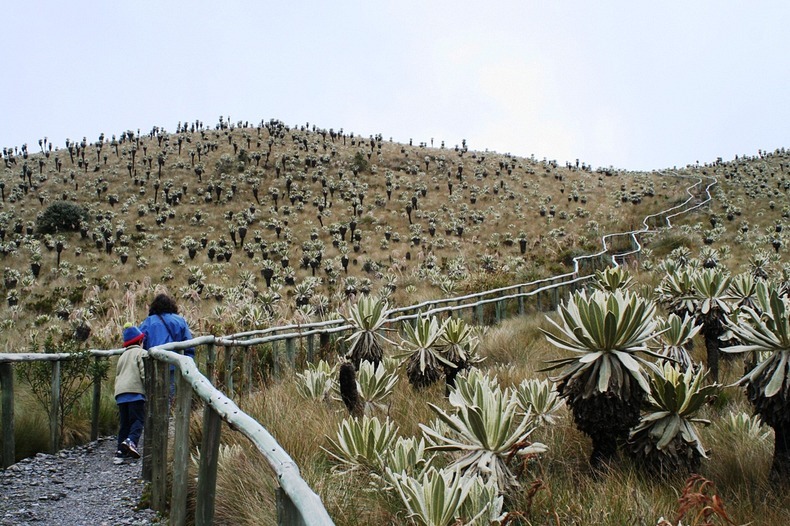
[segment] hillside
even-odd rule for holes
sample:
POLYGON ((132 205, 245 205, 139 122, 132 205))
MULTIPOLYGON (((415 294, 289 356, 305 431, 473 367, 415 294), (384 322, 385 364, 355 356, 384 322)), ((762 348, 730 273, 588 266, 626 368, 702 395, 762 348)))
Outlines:
MULTIPOLYGON (((178 298, 196 333, 225 333, 295 319, 314 319, 331 315, 349 296, 363 292, 388 295, 395 306, 489 288, 569 271, 570 256, 600 250, 600 235, 639 227, 644 216, 685 200, 687 180, 664 174, 591 169, 584 164, 565 165, 455 146, 397 144, 382 136, 364 137, 309 125, 290 127, 278 121, 229 123, 220 118, 219 124, 179 123, 174 134, 157 127, 146 133, 130 131, 55 146, 43 138, 37 147, 4 148, 0 212, 0 241, 6 299, 1 309, 4 350, 14 351, 33 334, 64 333, 91 327, 88 344, 95 348, 115 346, 117 329, 126 319, 141 320, 155 289, 164 287, 178 298), (85 219, 76 231, 40 232, 42 212, 60 200, 82 207, 85 219)), ((783 236, 781 225, 788 218, 786 154, 780 152, 677 172, 719 176, 717 202, 711 209, 677 220, 683 229, 652 239, 659 253, 683 244, 696 248, 700 242, 732 246, 719 257, 747 257, 783 236)))

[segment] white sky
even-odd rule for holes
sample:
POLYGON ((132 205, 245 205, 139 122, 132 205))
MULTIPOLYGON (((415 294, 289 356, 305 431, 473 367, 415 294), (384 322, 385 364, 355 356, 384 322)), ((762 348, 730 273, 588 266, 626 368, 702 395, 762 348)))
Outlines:
POLYGON ((446 141, 448 148, 466 139, 469 147, 536 157, 634 169, 658 169, 790 146, 790 1, 679 1, 667 2, 619 1, 316 1, 68 1, 17 0, 0 9, 0 97, 0 147, 27 144, 34 151, 44 135, 61 148, 66 138, 96 140, 103 131, 108 137, 128 129, 147 131, 155 124, 173 132, 178 121, 201 120, 212 127, 221 115, 254 122, 275 117, 292 126, 307 122, 368 136, 377 132, 401 142, 446 141))

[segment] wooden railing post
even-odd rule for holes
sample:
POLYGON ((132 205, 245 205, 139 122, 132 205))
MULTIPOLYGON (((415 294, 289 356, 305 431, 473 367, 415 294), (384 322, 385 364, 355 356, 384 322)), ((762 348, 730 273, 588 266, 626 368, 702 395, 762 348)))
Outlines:
POLYGON ((313 363, 315 355, 315 334, 311 334, 307 336, 307 360, 309 363, 313 363))
POLYGON ((274 378, 280 378, 280 359, 278 351, 278 341, 275 340, 270 342, 271 347, 272 363, 272 371, 274 378))
MULTIPOLYGON (((153 406, 151 455, 151 509, 162 512, 166 510, 167 492, 167 455, 170 383, 169 364, 154 359, 153 397, 149 401, 153 406)), ((149 449, 149 444, 145 444, 145 448, 149 449)))
POLYGON ((277 522, 277 526, 307 526, 298 510, 289 497, 281 487, 277 487, 276 492, 277 522))
POLYGON ((50 453, 55 453, 59 450, 60 442, 60 426, 61 374, 61 365, 59 360, 52 361, 51 386, 51 402, 49 418, 50 428, 50 453))
POLYGON ((214 343, 207 344, 206 367, 206 375, 212 384, 216 384, 215 370, 216 362, 216 349, 214 343))
POLYGON ((243 362, 242 364, 244 384, 243 387, 244 392, 248 397, 251 393, 253 388, 252 367, 252 357, 253 347, 249 346, 243 348, 243 362))
POLYGON ((286 356, 289 364, 293 367, 295 367, 295 345, 294 338, 287 338, 285 341, 286 356))
POLYGON ((484 309, 482 304, 478 304, 475 308, 477 319, 477 321, 478 325, 483 326, 484 324, 484 309))
POLYGON ((495 316, 496 322, 497 324, 501 323, 502 320, 504 316, 503 311, 503 301, 496 301, 494 305, 495 307, 495 316))
POLYGON ((192 389, 190 384, 177 367, 176 372, 177 389, 176 394, 175 417, 175 434, 174 443, 172 489, 170 520, 170 526, 182 526, 186 524, 189 471, 189 456, 190 452, 189 443, 189 429, 192 400, 192 389))
POLYGON ((321 332, 319 336, 319 345, 321 358, 327 358, 330 352, 331 343, 330 334, 327 332, 321 332))
POLYGON ((14 426, 15 422, 14 407, 14 375, 13 368, 11 363, 0 363, 0 383, 2 386, 2 425, 3 447, 2 467, 4 469, 15 463, 15 445, 14 426))
POLYGON ((229 399, 234 397, 234 383, 233 379, 234 363, 234 349, 231 345, 224 348, 225 352, 225 384, 229 399))
POLYGON ((94 356, 95 366, 95 370, 93 378, 93 390, 91 424, 91 441, 95 441, 98 439, 99 431, 99 420, 101 400, 101 390, 102 376, 99 372, 99 363, 103 358, 99 356, 94 356))
POLYGON ((525 314, 525 306, 523 294, 523 287, 518 287, 517 291, 518 295, 518 312, 521 317, 525 314))
POLYGON ((222 422, 220 415, 207 403, 204 409, 203 434, 200 451, 200 461, 198 471, 198 484, 196 498, 195 526, 211 526, 213 522, 215 508, 216 486, 221 426, 222 422))
POLYGON ((153 431, 154 407, 155 405, 153 401, 154 396, 154 359, 146 357, 144 360, 145 378, 145 388, 147 401, 145 405, 145 421, 143 431, 143 441, 144 445, 142 459, 142 469, 141 476, 143 480, 150 482, 152 478, 152 453, 154 444, 153 431))

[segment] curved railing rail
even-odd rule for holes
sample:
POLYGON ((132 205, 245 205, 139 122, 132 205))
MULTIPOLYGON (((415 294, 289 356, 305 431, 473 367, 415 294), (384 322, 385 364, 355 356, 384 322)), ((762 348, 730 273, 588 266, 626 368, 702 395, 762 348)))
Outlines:
MULTIPOLYGON (((262 454, 280 483, 277 495, 278 524, 333 525, 321 501, 300 476, 298 467, 262 425, 240 410, 232 400, 199 371, 195 362, 174 352, 191 347, 206 346, 206 370, 209 377, 215 377, 216 345, 224 348, 226 373, 233 369, 233 348, 269 344, 271 348, 276 375, 279 354, 274 347, 284 341, 286 357, 291 364, 295 363, 296 341, 306 339, 306 359, 313 360, 316 351, 315 336, 319 337, 320 350, 328 349, 331 335, 350 331, 354 327, 341 318, 311 323, 286 325, 222 336, 204 336, 187 341, 160 346, 149 350, 147 392, 152 393, 147 413, 143 473, 152 486, 152 507, 163 512, 166 506, 169 365, 175 366, 177 380, 174 475, 171 501, 171 524, 184 524, 186 512, 186 475, 189 461, 188 434, 193 392, 205 402, 203 442, 198 473, 196 524, 210 524, 213 516, 219 436, 222 420, 248 438, 262 454)), ((642 250, 637 236, 651 231, 649 220, 663 217, 667 227, 672 227, 670 219, 705 205, 712 199, 710 190, 717 180, 710 177, 672 176, 697 179, 695 183, 686 188, 689 198, 679 205, 645 217, 639 230, 602 235, 602 250, 597 253, 573 257, 573 271, 547 278, 456 297, 430 300, 414 305, 392 309, 387 313, 389 324, 413 320, 420 316, 446 313, 453 315, 470 308, 480 324, 484 323, 483 306, 495 305, 495 321, 500 321, 506 314, 505 302, 518 300, 518 314, 525 313, 525 300, 534 296, 538 310, 542 310, 541 295, 548 298, 549 307, 558 304, 561 288, 576 288, 593 277, 595 268, 603 265, 607 256, 614 266, 642 250), (618 236, 630 236, 632 250, 610 254, 609 241, 618 236), (688 205, 698 198, 691 190, 702 186, 704 179, 710 180, 702 192, 707 196, 692 207, 688 205), (582 269, 591 271, 582 275, 582 269)), ((13 363, 49 360, 52 364, 52 408, 50 412, 50 444, 53 451, 58 450, 59 424, 57 411, 60 387, 60 361, 74 358, 71 354, 0 353, 0 382, 2 388, 3 440, 3 468, 14 462, 13 363)), ((98 433, 98 413, 101 397, 101 378, 94 378, 91 438, 96 440, 98 433)), ((124 349, 90 350, 94 359, 99 360, 123 353, 124 349)), ((233 397, 233 374, 226 374, 225 389, 233 397)))
MULTIPOLYGON (((298 524, 313 526, 327 526, 333 523, 320 499, 301 477, 296 463, 261 424, 239 409, 233 401, 215 387, 199 370, 194 361, 174 351, 202 345, 213 346, 217 339, 210 336, 154 347, 148 351, 154 369, 150 388, 155 402, 167 401, 170 385, 169 366, 174 365, 176 372, 175 424, 173 474, 187 474, 189 466, 189 429, 193 392, 204 401, 203 429, 198 470, 197 505, 195 514, 196 524, 212 524, 214 512, 214 497, 222 420, 250 440, 262 455, 278 480, 277 503, 278 523, 283 525, 298 524)), ((159 457, 151 460, 152 501, 156 509, 163 509, 166 503, 166 480, 168 425, 166 407, 151 407, 150 425, 145 427, 146 439, 155 445, 144 449, 159 457)), ((170 509, 170 524, 180 525, 185 523, 187 506, 187 476, 174 476, 170 509)))

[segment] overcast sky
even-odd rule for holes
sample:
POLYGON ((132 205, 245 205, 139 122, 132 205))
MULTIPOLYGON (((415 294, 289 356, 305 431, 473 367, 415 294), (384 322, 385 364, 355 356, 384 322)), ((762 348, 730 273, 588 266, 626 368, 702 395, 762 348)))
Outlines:
POLYGON ((95 141, 103 131, 108 137, 128 129, 147 131, 155 124, 173 132, 178 122, 200 120, 213 126, 221 115, 254 122, 275 117, 291 125, 307 123, 368 135, 379 133, 400 142, 446 141, 448 148, 466 139, 470 148, 552 159, 632 169, 658 169, 790 146, 790 1, 683 1, 671 2, 613 1, 320 1, 61 1, 11 1, 0 10, 2 65, 0 76, 0 147, 26 143, 35 151, 44 135, 61 148, 66 139, 95 141))

